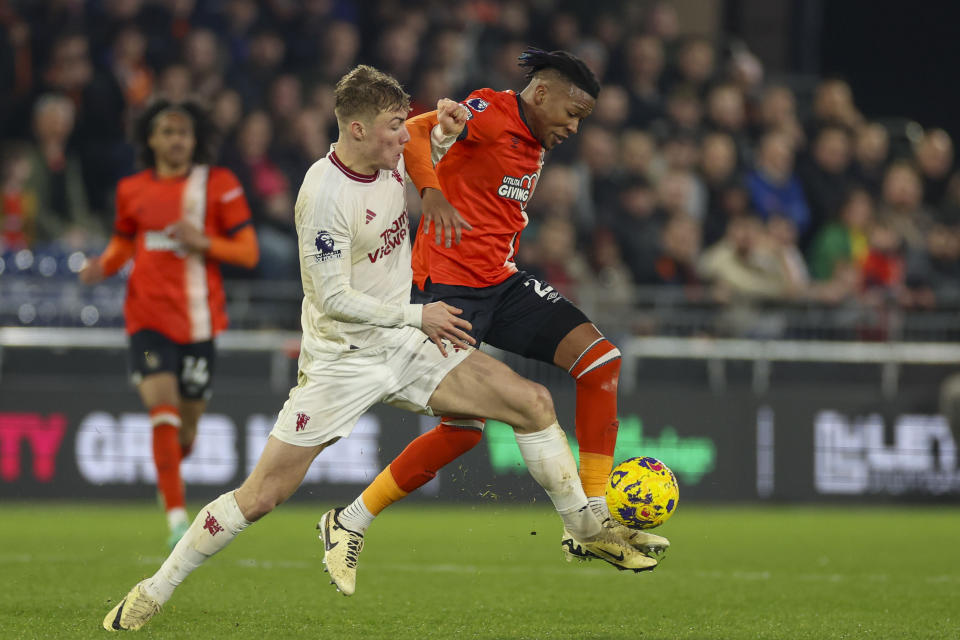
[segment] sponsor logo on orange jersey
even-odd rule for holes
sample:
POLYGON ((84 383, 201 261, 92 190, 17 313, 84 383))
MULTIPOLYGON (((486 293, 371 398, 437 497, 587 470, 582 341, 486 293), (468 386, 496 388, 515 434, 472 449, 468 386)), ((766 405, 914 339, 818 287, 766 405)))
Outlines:
POLYGON ((533 192, 538 174, 529 174, 520 177, 506 176, 502 177, 502 182, 497 191, 499 196, 526 204, 533 192))

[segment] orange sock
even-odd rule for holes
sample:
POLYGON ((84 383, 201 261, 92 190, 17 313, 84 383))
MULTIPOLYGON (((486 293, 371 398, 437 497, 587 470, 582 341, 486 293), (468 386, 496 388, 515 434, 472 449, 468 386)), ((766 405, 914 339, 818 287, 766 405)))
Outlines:
POLYGON ((385 508, 391 504, 404 498, 408 493, 399 488, 389 466, 380 472, 373 482, 362 492, 361 497, 365 506, 373 516, 377 515, 385 508))
POLYGON ((154 406, 150 411, 151 423, 153 427, 153 452, 157 475, 158 488, 164 499, 166 511, 179 507, 185 507, 185 499, 183 483, 180 474, 181 451, 178 434, 180 423, 179 409, 171 405, 154 406))
POLYGON ((476 445, 481 440, 484 421, 443 418, 437 427, 415 439, 389 465, 362 494, 363 501, 368 510, 374 515, 434 478, 438 470, 476 445))
POLYGON ((612 469, 618 428, 617 411, 617 389, 620 369, 621 355, 618 349, 605 338, 601 338, 584 352, 569 371, 576 381, 576 411, 575 415, 576 433, 580 451, 580 479, 587 497, 604 496, 607 479, 612 469))

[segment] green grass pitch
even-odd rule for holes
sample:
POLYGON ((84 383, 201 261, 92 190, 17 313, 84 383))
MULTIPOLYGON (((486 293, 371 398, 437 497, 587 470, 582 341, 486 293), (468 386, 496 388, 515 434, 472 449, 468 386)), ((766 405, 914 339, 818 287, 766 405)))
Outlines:
MULTIPOLYGON (((454 507, 407 503, 390 508, 370 529, 360 563, 357 594, 348 599, 335 592, 321 568, 321 548, 313 527, 327 505, 298 503, 281 507, 190 576, 159 615, 136 638, 300 638, 420 640, 426 638, 537 639, 689 639, 960 638, 960 514, 955 508, 725 507, 682 504, 676 516, 658 531, 670 537, 674 546, 658 570, 642 574, 618 572, 600 561, 571 565, 560 560, 560 519, 541 505, 526 507, 493 503, 454 507)), ((0 638, 104 638, 100 619, 135 582, 153 572, 165 556, 163 516, 153 504, 115 504, 8 503, 0 506, 0 638)))

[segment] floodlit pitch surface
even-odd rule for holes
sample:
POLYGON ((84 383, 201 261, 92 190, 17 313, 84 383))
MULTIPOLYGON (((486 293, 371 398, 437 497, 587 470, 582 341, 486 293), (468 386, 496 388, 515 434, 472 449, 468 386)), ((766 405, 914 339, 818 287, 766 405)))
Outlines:
MULTIPOLYGON (((560 520, 541 505, 529 507, 490 502, 472 507, 423 506, 411 503, 392 507, 372 526, 361 558, 357 594, 348 599, 335 592, 320 567, 321 547, 313 526, 328 505, 286 505, 241 535, 230 547, 191 575, 139 638, 304 638, 421 640, 425 638, 553 639, 916 638, 960 638, 960 512, 954 507, 843 508, 839 507, 718 507, 682 504, 676 516, 658 531, 670 537, 674 546, 661 568, 646 574, 618 572, 601 562, 568 564, 560 559, 560 520)), ((154 505, 137 504, 8 503, 0 506, 0 638, 102 638, 101 618, 134 583, 152 572, 164 558, 164 521, 154 505)))

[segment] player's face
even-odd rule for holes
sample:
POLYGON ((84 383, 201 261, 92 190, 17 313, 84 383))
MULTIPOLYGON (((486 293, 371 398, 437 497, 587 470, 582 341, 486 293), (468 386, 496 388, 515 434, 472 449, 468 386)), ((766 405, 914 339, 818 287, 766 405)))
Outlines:
POLYGON ((163 113, 158 117, 148 141, 149 146, 153 150, 158 165, 165 165, 171 167, 181 167, 190 163, 196 143, 192 121, 186 114, 175 112, 163 113))
POLYGON ((396 169, 400 160, 406 143, 410 140, 410 136, 405 126, 405 120, 409 111, 403 109, 392 111, 382 112, 374 119, 370 141, 372 153, 372 162, 375 169, 396 169))
POLYGON ((596 101, 582 89, 568 83, 560 82, 553 82, 542 86, 544 92, 535 94, 535 103, 538 108, 532 123, 533 132, 545 149, 550 150, 578 131, 581 121, 593 111, 596 101))

